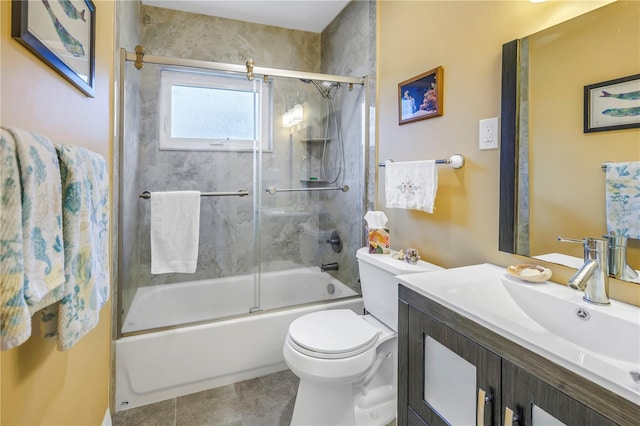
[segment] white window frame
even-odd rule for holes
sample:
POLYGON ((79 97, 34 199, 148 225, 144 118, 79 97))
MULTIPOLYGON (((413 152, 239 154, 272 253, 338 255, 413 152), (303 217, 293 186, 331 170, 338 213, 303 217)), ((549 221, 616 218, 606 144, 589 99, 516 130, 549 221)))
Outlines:
POLYGON ((267 153, 272 151, 271 123, 272 119, 272 102, 270 84, 258 79, 250 81, 244 76, 190 72, 173 69, 161 69, 160 74, 159 143, 159 150, 202 151, 228 151, 239 152, 254 151, 254 141, 257 149, 267 153), (258 123, 255 128, 255 140, 210 139, 206 138, 172 138, 170 131, 171 127, 172 87, 177 85, 213 89, 220 89, 244 91, 255 93, 259 99, 256 103, 258 123))

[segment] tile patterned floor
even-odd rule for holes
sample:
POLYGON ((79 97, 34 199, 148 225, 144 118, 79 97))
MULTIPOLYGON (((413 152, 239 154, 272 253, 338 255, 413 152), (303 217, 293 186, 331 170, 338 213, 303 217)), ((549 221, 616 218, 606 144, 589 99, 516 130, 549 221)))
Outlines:
MULTIPOLYGON (((277 373, 201 392, 119 412, 112 417, 113 426, 288 426, 291 420, 299 379, 289 369, 277 373)), ((393 421, 388 426, 395 426, 397 422, 393 421)))
POLYGON ((119 412, 113 415, 113 426, 281 426, 289 426, 299 380, 294 374, 287 370, 278 373, 164 401, 119 412))

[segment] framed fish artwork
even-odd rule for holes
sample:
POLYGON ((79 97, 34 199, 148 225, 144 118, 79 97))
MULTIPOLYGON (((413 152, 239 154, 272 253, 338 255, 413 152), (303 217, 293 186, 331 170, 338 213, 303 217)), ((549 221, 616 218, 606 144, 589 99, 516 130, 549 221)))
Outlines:
POLYGON ((433 69, 398 84, 399 120, 400 125, 443 115, 443 109, 444 83, 443 79, 444 71, 442 66, 433 69))
POLYGON ((584 133, 625 129, 640 128, 640 74, 624 77, 585 86, 584 87, 584 133))
POLYGON ((12 0, 12 9, 11 36, 61 75, 86 95, 90 97, 94 97, 95 77, 95 4, 90 0, 12 0))

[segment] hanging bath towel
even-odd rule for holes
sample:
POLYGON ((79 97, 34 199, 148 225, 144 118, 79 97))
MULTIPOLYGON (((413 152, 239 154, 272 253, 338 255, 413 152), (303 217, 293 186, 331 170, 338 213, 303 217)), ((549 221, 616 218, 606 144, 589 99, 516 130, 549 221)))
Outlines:
POLYGON ((634 162, 608 163, 606 170, 606 205, 607 227, 610 235, 620 236, 637 239, 640 238, 640 162, 634 162))
POLYGON ((199 235, 200 191, 180 191, 178 192, 151 192, 151 274, 158 274, 175 272, 180 273, 192 273, 196 271, 198 255, 199 235))
POLYGON ((41 330, 44 337, 57 337, 57 349, 63 351, 69 349, 98 324, 99 318, 99 311, 109 298, 110 287, 109 258, 109 178, 106 163, 103 157, 85 148, 68 145, 57 145, 56 149, 60 160, 63 196, 63 239, 65 258, 65 275, 64 296, 61 301, 42 310, 41 317, 41 330))
POLYGON ((425 161, 393 162, 387 162, 385 165, 385 195, 387 208, 399 208, 420 210, 429 213, 433 213, 438 183, 438 179, 435 160, 427 160, 425 161))
POLYGON ((24 295, 32 314, 62 298, 64 278, 64 256, 62 244, 62 218, 60 169, 57 154, 54 146, 48 138, 42 135, 17 128, 7 127, 6 131, 12 136, 15 142, 21 190, 24 278, 24 295))
POLYGON ((12 135, 4 129, 0 129, 0 260, 0 325, 0 342, 1 350, 11 349, 25 342, 31 336, 31 317, 24 293, 24 262, 23 255, 21 189, 15 142, 12 135))

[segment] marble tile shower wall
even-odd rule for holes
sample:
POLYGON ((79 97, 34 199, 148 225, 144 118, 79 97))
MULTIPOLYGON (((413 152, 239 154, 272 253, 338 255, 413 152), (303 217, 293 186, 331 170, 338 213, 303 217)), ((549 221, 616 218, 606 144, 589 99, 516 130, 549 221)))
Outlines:
MULTIPOLYGON (((137 157, 137 165, 127 165, 129 177, 135 176, 134 203, 139 212, 125 215, 125 228, 139 230, 126 246, 139 248, 139 259, 133 254, 126 266, 132 281, 141 286, 185 281, 255 272, 253 197, 202 197, 199 266, 195 274, 184 275, 168 274, 150 276, 149 219, 149 202, 137 199, 137 193, 146 190, 173 190, 232 191, 242 188, 252 191, 253 154, 236 152, 182 152, 158 150, 157 95, 159 67, 145 65, 140 74, 141 100, 139 116, 139 136, 133 138, 129 147, 138 146, 140 152, 124 159, 127 164, 137 157)), ((341 54, 329 54, 334 65, 321 67, 321 35, 146 6, 142 7, 142 42, 148 54, 241 64, 253 57, 257 66, 357 76, 371 74, 369 49, 376 44, 372 34, 348 34, 338 29, 342 25, 370 27, 371 7, 375 16, 375 3, 353 2, 357 6, 348 6, 328 35, 341 54), (340 58, 348 61, 342 66, 338 65, 340 58)), ((362 118, 364 91, 360 87, 349 93, 344 86, 335 101, 343 128, 347 173, 345 181, 352 189, 346 198, 344 193, 280 193, 273 197, 262 191, 263 212, 261 234, 263 271, 284 269, 295 265, 312 265, 334 261, 328 245, 320 243, 335 229, 340 229, 346 244, 342 255, 350 259, 339 260, 341 280, 357 289, 357 269, 352 255, 362 242, 361 211, 362 194, 363 154, 362 118)), ((299 187, 303 157, 312 155, 300 141, 303 137, 296 128, 290 131, 274 124, 274 151, 263 155, 263 187, 299 187)), ((324 103, 313 86, 275 80, 274 85, 274 120, 281 116, 292 93, 305 100, 305 111, 324 111, 324 103), (287 86, 279 91, 279 85, 287 86)), ((322 136, 323 118, 315 114, 303 132, 313 132, 312 138, 322 136)), ((374 33, 375 23, 367 32, 374 33)), ((322 57, 326 56, 323 40, 322 57)))
MULTIPOLYGON (((248 58, 253 58, 258 66, 319 71, 319 35, 220 18, 175 11, 153 7, 143 7, 143 43, 147 52, 163 56, 186 58, 243 65, 248 58)), ((233 191, 243 188, 252 191, 253 154, 240 152, 194 152, 158 151, 157 146, 157 104, 158 67, 149 67, 143 79, 142 135, 140 142, 140 183, 150 190, 159 189, 214 191, 233 191)), ((140 245, 140 285, 177 282, 250 273, 255 271, 253 197, 202 197, 199 264, 197 273, 182 276, 174 274, 152 275, 148 274, 150 261, 149 238, 149 207, 147 202, 141 208, 140 245)), ((290 252, 301 252, 298 247, 279 247, 282 258, 290 252)), ((265 171, 273 167, 272 160, 262 165, 265 171)), ((266 160, 271 154, 264 154, 266 160)))
POLYGON ((320 218, 326 218, 330 223, 321 223, 321 228, 337 228, 346 242, 343 251, 339 254, 331 252, 326 253, 326 258, 332 261, 338 261, 341 267, 337 277, 344 282, 349 282, 358 276, 357 264, 352 261, 354 252, 364 244, 363 210, 373 210, 375 175, 375 140, 374 119, 376 68, 375 64, 376 52, 376 1, 352 1, 322 33, 321 64, 323 73, 356 76, 368 76, 369 84, 369 104, 365 106, 365 94, 363 89, 357 96, 341 96, 335 100, 343 114, 340 115, 345 139, 346 177, 345 182, 352 188, 358 188, 359 193, 358 197, 351 197, 346 207, 340 194, 324 194, 325 199, 322 203, 326 214, 320 218), (370 129, 363 129, 363 114, 370 114, 370 129), (364 132, 370 132, 369 145, 365 146, 364 132), (366 188, 362 184, 365 169, 369 172, 365 180, 366 188), (363 196, 368 201, 366 207, 362 207, 363 196), (365 160, 368 156, 370 166, 365 168, 365 160), (361 193, 366 190, 366 197, 361 193))
MULTIPOLYGON (((125 93, 124 114, 126 118, 123 124, 124 128, 123 156, 116 161, 123 161, 122 174, 116 174, 117 178, 122 180, 123 199, 130 200, 137 200, 139 175, 138 170, 138 147, 139 122, 136 118, 140 116, 140 89, 141 75, 133 68, 132 64, 128 63, 125 66, 125 82, 118 82, 124 85, 125 93)), ((128 284, 121 288, 122 306, 127 311, 133 298, 135 289, 131 284, 137 282, 137 230, 139 226, 138 202, 123 203, 122 216, 122 230, 123 246, 122 265, 118 266, 125 272, 124 282, 128 284)), ((119 2, 116 9, 118 18, 117 37, 119 47, 133 52, 136 45, 140 43, 141 37, 141 4, 137 2, 119 2)), ((119 68, 114 75, 119 76, 119 68)), ((119 246, 115 240, 113 247, 119 246)), ((119 59, 116 63, 119 67, 119 59)))

